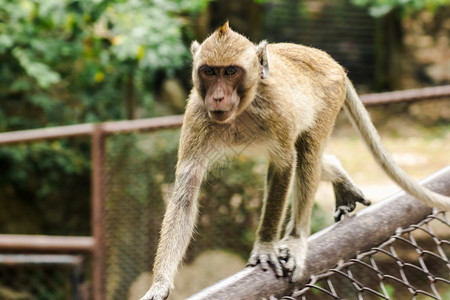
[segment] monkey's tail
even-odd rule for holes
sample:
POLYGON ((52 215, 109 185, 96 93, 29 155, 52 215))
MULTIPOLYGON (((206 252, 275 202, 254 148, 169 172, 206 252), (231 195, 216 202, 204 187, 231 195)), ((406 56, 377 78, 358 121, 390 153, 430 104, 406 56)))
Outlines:
POLYGON ((350 80, 347 77, 346 88, 346 99, 343 107, 347 114, 350 118, 353 125, 357 130, 374 156, 375 159, 391 179, 407 192, 427 204, 433 207, 444 210, 450 210, 450 198, 434 192, 420 185, 416 182, 402 169, 398 166, 390 154, 385 148, 373 124, 367 111, 358 96, 350 80))

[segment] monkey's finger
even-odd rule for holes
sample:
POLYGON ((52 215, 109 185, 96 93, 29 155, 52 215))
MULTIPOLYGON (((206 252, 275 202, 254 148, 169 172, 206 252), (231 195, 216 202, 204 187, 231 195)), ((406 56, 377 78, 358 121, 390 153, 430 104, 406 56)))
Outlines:
POLYGON ((158 285, 151 287, 151 289, 139 300, 163 300, 167 299, 169 294, 169 290, 168 288, 164 286, 159 286, 158 285))
POLYGON ((295 262, 293 258, 289 259, 284 265, 284 267, 287 271, 291 272, 294 271, 295 267, 295 262))
POLYGON ((283 268, 289 273, 291 273, 295 268, 295 258, 293 256, 289 256, 288 259, 283 262, 283 268))
POLYGON ((256 255, 251 255, 247 263, 247 266, 256 266, 258 263, 258 256, 256 255))
POLYGON ((335 222, 339 222, 341 219, 343 214, 342 210, 338 209, 337 209, 334 214, 334 218, 335 222))
POLYGON ((282 277, 283 275, 283 268, 278 258, 275 254, 270 254, 270 261, 273 266, 273 268, 275 272, 278 277, 282 277))
POLYGON ((265 271, 269 269, 270 268, 269 265, 269 257, 265 254, 261 254, 259 257, 259 262, 261 266, 261 268, 265 271))
POLYGON ((283 245, 279 247, 279 258, 282 260, 287 260, 289 256, 289 248, 283 245))
POLYGON ((342 205, 338 207, 335 212, 334 215, 335 222, 336 222, 340 221, 342 217, 346 217, 352 210, 349 206, 345 205, 342 205))
POLYGON ((356 200, 361 203, 366 206, 367 206, 371 205, 371 201, 364 198, 360 198, 356 200))

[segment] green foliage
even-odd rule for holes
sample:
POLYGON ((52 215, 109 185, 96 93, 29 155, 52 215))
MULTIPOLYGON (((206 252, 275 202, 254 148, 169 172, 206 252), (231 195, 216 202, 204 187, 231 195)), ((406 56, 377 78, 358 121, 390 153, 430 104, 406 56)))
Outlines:
POLYGON ((25 71, 27 75, 36 80, 39 86, 43 88, 48 88, 51 84, 58 83, 61 79, 59 74, 53 71, 46 65, 42 63, 35 61, 30 57, 26 51, 20 48, 14 48, 12 51, 13 56, 16 58, 20 65, 25 71))
MULTIPOLYGON (((122 119, 129 115, 126 102, 137 103, 128 110, 140 110, 142 117, 155 115, 152 94, 156 77, 173 74, 177 70, 189 64, 189 52, 185 42, 191 34, 189 30, 189 16, 205 8, 209 0, 156 0, 152 1, 94 0, 48 0, 44 1, 30 0, 0 0, 0 100, 0 132, 52 126, 122 119)), ((79 202, 84 203, 84 215, 88 214, 90 186, 90 145, 88 141, 60 141, 0 147, 0 206, 9 208, 0 210, 0 214, 16 212, 13 223, 7 216, 0 215, 0 232, 31 233, 45 232, 72 208, 76 215, 79 202), (41 224, 34 215, 40 215, 53 221, 41 224), (62 203, 71 203, 64 208, 62 203)), ((79 233, 88 234, 90 229, 74 221, 68 227, 79 226, 79 233)), ((50 232, 64 234, 69 232, 62 226, 50 232)))
POLYGON ((89 206, 90 192, 89 175, 90 171, 89 150, 88 143, 84 141, 59 140, 48 142, 40 142, 32 144, 23 144, 11 146, 3 146, 0 150, 0 195, 0 223, 0 232, 5 233, 37 234, 41 233, 52 234, 59 234, 86 235, 90 233, 89 222, 86 221, 89 206))
POLYGON ((387 14, 395 9, 401 10, 404 14, 408 14, 414 11, 420 10, 422 9, 435 10, 441 6, 448 5, 450 4, 450 0, 351 0, 352 3, 359 6, 364 6, 369 8, 369 13, 374 17, 381 17, 387 14))
POLYGON ((187 29, 188 19, 182 15, 195 13, 205 8, 209 0, 145 1, 60 1, 56 0, 46 1, 23 0, 19 1, 0 0, 0 75, 2 79, 0 86, 0 115, 4 116, 0 125, 0 131, 39 127, 51 125, 90 122, 123 118, 126 114, 123 103, 126 98, 125 92, 131 75, 131 87, 138 100, 138 104, 146 110, 151 109, 151 99, 152 83, 157 72, 162 71, 170 74, 188 63, 188 51, 184 41, 186 35, 190 34, 187 29))

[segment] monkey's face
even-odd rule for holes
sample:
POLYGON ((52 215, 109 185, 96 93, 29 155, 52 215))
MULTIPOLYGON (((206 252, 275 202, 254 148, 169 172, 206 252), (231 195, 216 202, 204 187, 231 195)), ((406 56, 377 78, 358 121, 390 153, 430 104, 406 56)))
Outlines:
POLYGON ((198 74, 200 81, 200 89, 209 117, 214 121, 218 123, 228 123, 233 121, 237 112, 241 98, 240 88, 242 83, 242 79, 244 75, 244 70, 238 66, 214 66, 204 65, 199 67, 198 74))
POLYGON ((257 88, 261 78, 265 78, 268 73, 267 64, 267 59, 265 49, 266 42, 256 45, 243 36, 231 30, 226 21, 214 34, 209 37, 201 44, 195 41, 191 44, 191 50, 193 57, 193 69, 192 76, 194 86, 204 105, 210 119, 218 123, 230 123, 234 121, 237 116, 247 108, 255 97, 257 88))

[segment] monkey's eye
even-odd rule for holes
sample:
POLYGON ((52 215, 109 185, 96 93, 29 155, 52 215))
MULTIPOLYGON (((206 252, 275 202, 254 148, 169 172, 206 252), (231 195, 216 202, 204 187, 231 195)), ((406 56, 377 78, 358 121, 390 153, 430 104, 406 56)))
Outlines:
POLYGON ((202 70, 203 73, 208 76, 212 76, 216 74, 215 73, 214 70, 210 67, 204 67, 202 70))
POLYGON ((227 67, 224 72, 226 74, 224 75, 230 76, 235 75, 237 71, 236 67, 227 67))

